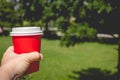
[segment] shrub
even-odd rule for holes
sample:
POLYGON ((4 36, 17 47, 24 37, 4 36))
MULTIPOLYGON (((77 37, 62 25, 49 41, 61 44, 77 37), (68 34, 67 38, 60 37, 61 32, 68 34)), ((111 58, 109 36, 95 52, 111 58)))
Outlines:
POLYGON ((72 23, 71 23, 69 27, 66 31, 64 35, 65 36, 62 36, 61 40, 61 44, 64 45, 68 46, 73 45, 74 45, 79 42, 84 41, 91 41, 95 39, 96 37, 96 35, 97 31, 93 28, 89 27, 89 25, 85 23, 80 24, 72 23))

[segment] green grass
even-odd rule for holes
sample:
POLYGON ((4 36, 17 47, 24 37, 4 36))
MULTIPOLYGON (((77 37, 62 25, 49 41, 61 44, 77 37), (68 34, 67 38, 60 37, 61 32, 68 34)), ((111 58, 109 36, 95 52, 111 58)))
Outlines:
MULTIPOLYGON (((31 80, 77 80, 74 78, 68 77, 71 76, 79 77, 79 74, 75 74, 74 71, 78 71, 79 72, 84 69, 87 69, 85 70, 92 68, 99 69, 103 71, 103 70, 107 70, 111 72, 116 72, 117 70, 116 71, 118 57, 117 50, 118 46, 117 45, 113 45, 101 44, 96 42, 92 43, 91 41, 91 43, 85 42, 87 43, 82 43, 78 44, 73 47, 68 47, 70 48, 65 47, 61 47, 58 40, 52 40, 42 39, 42 45, 41 52, 44 56, 44 58, 40 63, 40 71, 37 72, 30 75, 31 80)), ((2 56, 2 53, 6 50, 9 45, 11 45, 11 38, 9 37, 0 37, 0 56, 2 56)))

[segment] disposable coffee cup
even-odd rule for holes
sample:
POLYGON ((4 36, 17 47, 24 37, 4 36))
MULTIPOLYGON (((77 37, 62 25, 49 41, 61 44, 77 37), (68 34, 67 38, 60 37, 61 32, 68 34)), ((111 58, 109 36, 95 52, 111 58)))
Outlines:
MULTIPOLYGON (((12 39, 14 48, 14 52, 17 54, 28 53, 38 51, 36 52, 41 52, 41 42, 42 34, 43 34, 41 29, 39 28, 41 27, 15 27, 17 28, 12 28, 12 31, 10 32, 10 36, 12 36, 12 39)), ((31 63, 27 71, 27 74, 35 72, 39 70, 39 68, 40 62, 38 61, 31 63)), ((19 62, 18 63, 19 65, 19 62)))

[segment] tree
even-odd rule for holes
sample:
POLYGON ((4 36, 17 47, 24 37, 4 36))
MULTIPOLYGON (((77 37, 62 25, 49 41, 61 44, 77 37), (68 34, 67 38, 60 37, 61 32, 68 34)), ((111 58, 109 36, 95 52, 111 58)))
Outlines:
MULTIPOLYGON (((23 25, 23 23, 25 20, 29 22, 30 24, 28 25, 36 25, 36 22, 41 23, 37 25, 44 25, 46 31, 48 35, 49 33, 49 25, 48 25, 50 21, 53 21, 55 26, 61 29, 63 34, 64 34, 62 38, 63 44, 70 46, 76 44, 76 42, 80 42, 82 38, 83 40, 86 39, 90 40, 95 37, 96 31, 104 33, 108 33, 112 34, 116 33, 120 35, 119 27, 117 26, 120 26, 119 20, 120 22, 120 4, 119 6, 120 1, 118 0, 75 0, 66 0, 68 1, 62 0, 0 0, 0 26, 11 26, 23 25)), ((120 57, 119 59, 118 69, 118 73, 120 76, 120 57)), ((120 43, 119 44, 119 56, 120 54, 120 43)), ((120 80, 119 76, 118 77, 120 80)), ((119 41, 120 42, 120 38, 119 41)))
POLYGON ((10 1, 4 0, 0 0, 0 26, 4 26, 2 27, 6 26, 4 27, 10 27, 15 26, 15 23, 17 23, 19 19, 17 13, 18 12, 14 10, 14 4, 10 1))

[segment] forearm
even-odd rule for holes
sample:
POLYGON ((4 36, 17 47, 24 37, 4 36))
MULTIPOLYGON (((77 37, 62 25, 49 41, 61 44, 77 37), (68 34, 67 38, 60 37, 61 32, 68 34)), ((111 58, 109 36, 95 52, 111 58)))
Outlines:
POLYGON ((11 80, 11 78, 9 74, 4 70, 1 68, 0 69, 0 79, 3 80, 11 80))
POLYGON ((0 68, 0 80, 19 80, 19 78, 17 74, 13 75, 15 74, 10 74, 5 70, 2 68, 0 68))

